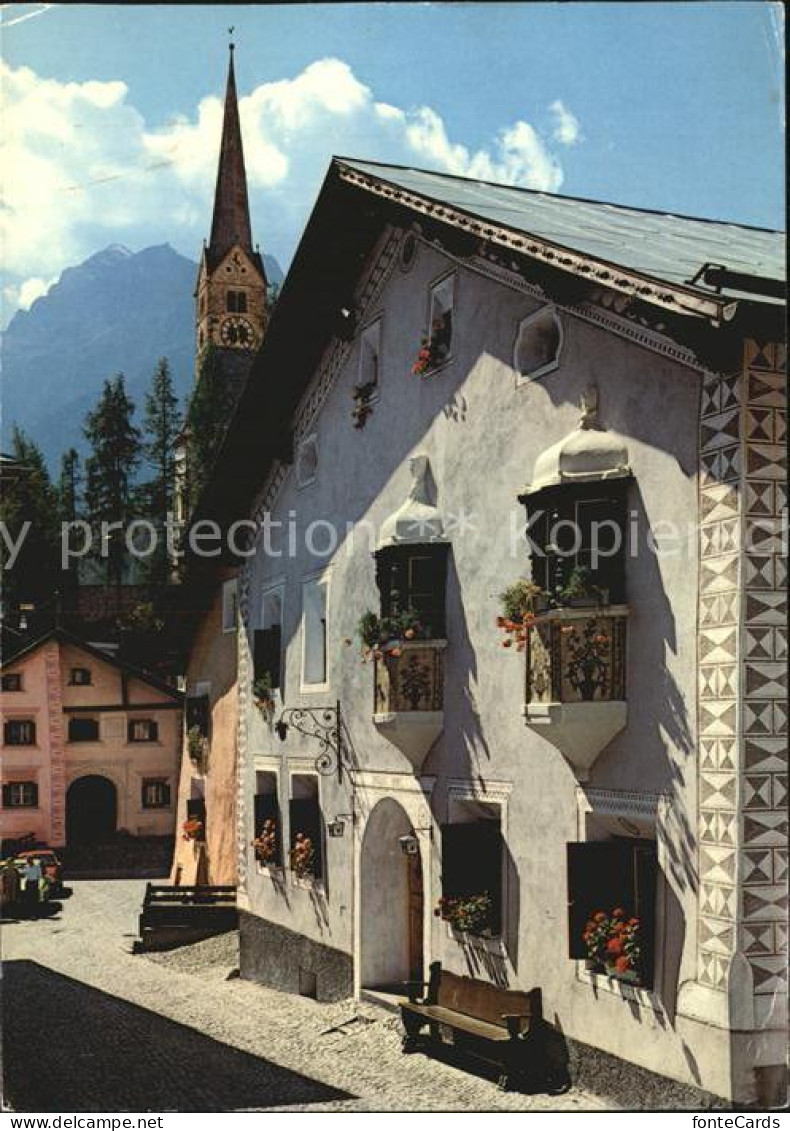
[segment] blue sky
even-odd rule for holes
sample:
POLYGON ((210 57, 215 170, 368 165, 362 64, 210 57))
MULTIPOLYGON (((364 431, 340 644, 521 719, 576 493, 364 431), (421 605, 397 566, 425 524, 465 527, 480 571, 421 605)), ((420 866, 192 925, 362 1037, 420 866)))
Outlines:
POLYGON ((194 258, 208 229, 227 56, 227 25, 235 24, 238 79, 256 239, 287 266, 332 152, 412 164, 596 199, 773 227, 784 227, 783 78, 779 6, 765 3, 341 4, 150 6, 16 4, 3 6, 3 83, 7 209, 2 216, 8 273, 4 281, 5 317, 43 291, 62 269, 113 241, 137 248, 165 240, 194 258))

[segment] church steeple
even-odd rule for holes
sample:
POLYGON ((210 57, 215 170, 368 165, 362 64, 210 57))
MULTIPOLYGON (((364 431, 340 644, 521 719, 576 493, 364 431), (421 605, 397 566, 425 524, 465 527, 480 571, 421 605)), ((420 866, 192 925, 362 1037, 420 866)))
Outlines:
POLYGON ((211 343, 220 351, 223 371, 229 383, 238 386, 243 383, 266 329, 267 319, 267 282, 261 253, 253 245, 234 65, 234 47, 231 43, 223 122, 210 241, 204 248, 196 288, 196 320, 197 340, 196 375, 199 371, 203 352, 211 343))
POLYGON ((253 250, 246 177, 234 68, 234 44, 231 42, 224 110, 224 116, 209 251, 215 262, 233 246, 239 246, 251 254, 253 250))

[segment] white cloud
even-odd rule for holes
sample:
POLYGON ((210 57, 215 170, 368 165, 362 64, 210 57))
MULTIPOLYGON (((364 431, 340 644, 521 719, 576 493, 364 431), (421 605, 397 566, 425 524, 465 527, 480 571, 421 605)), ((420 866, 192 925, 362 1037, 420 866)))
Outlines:
POLYGON ((550 110, 554 116, 555 124, 553 132, 553 138, 560 143, 567 146, 571 146, 582 140, 581 128, 578 119, 564 104, 561 100, 556 100, 550 105, 550 110))
MULTIPOLYGON (((63 83, 38 77, 31 69, 0 65, 5 105, 1 163, 5 206, 0 214, 0 233, 10 285, 18 301, 35 294, 35 285, 113 241, 140 247, 165 240, 195 258, 209 227, 223 108, 219 96, 206 96, 189 116, 179 115, 158 128, 150 128, 130 101, 123 81, 63 83)), ((487 145, 474 150, 449 135, 438 110, 425 106, 403 108, 379 101, 343 60, 325 57, 312 63, 294 77, 260 84, 239 99, 255 234, 263 247, 286 260, 292 252, 333 153, 425 168, 554 192, 562 184, 562 168, 550 140, 524 119, 505 125, 487 145)), ((566 146, 580 139, 578 122, 559 100, 550 107, 555 118, 554 140, 566 146)))
POLYGON ((36 299, 45 295, 57 280, 56 277, 45 279, 38 277, 31 277, 23 282, 19 289, 19 304, 21 308, 28 309, 36 299))

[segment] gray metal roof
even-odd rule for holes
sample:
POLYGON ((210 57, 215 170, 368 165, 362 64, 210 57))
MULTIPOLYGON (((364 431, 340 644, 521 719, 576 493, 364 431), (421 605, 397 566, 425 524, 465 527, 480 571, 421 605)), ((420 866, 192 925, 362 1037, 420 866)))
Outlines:
POLYGON ((546 193, 409 168, 338 158, 343 165, 501 226, 545 240, 594 258, 673 284, 689 284, 705 264, 717 264, 734 271, 773 280, 785 280, 785 233, 726 222, 693 218, 546 193))

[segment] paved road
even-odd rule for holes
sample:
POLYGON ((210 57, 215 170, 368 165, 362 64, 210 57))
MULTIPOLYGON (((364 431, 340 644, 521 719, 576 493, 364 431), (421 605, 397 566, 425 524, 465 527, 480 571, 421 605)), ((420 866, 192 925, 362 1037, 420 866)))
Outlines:
POLYGON ((606 1110, 608 1103, 575 1089, 560 1097, 502 1094, 491 1081, 422 1055, 401 1056, 398 1019, 373 1007, 349 1002, 324 1005, 229 977, 237 963, 235 934, 155 957, 131 954, 145 881, 75 881, 72 895, 52 918, 8 923, 2 928, 5 1100, 17 1111, 207 1111, 283 1109, 350 1110, 606 1110))

